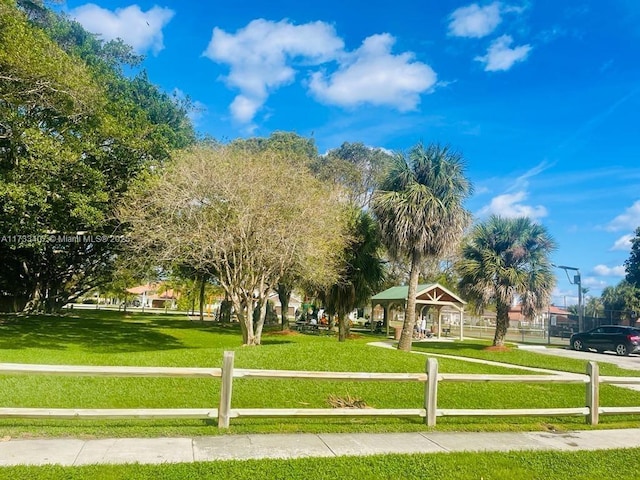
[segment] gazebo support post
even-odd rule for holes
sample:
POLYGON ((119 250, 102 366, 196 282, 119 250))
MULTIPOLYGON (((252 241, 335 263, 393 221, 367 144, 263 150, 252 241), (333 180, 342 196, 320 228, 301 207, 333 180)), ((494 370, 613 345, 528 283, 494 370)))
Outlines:
POLYGON ((388 339, 389 335, 389 320, 388 309, 388 305, 385 305, 383 308, 383 322, 386 326, 386 336, 388 339))

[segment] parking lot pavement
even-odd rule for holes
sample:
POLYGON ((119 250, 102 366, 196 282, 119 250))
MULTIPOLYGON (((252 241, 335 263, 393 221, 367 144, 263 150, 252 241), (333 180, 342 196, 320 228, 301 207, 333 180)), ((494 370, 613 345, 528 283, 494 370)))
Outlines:
POLYGON ((567 358, 572 358, 581 360, 610 363, 625 369, 634 370, 640 370, 640 356, 636 354, 632 354, 628 356, 618 356, 613 352, 597 353, 594 351, 577 351, 573 350, 568 347, 560 348, 550 348, 536 347, 533 352, 567 358))

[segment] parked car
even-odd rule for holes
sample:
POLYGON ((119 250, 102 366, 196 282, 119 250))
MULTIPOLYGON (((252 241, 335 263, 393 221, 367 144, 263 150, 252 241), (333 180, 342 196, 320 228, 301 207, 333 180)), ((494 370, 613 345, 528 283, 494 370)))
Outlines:
POLYGON ((640 330, 631 327, 611 325, 607 325, 598 327, 588 331, 573 334, 570 339, 570 346, 575 350, 583 350, 592 349, 598 352, 613 351, 618 355, 628 355, 632 353, 640 352, 640 330))

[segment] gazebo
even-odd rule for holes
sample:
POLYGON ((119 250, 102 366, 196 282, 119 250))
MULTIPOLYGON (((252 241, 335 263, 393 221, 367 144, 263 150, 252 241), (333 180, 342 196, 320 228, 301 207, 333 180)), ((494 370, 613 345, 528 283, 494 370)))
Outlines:
MULTIPOLYGON (((437 283, 431 284, 421 284, 417 286, 416 301, 416 313, 420 315, 425 308, 435 308, 437 312, 438 337, 442 336, 441 313, 442 308, 446 306, 454 308, 460 312, 460 340, 463 340, 464 308, 466 302, 449 290, 437 283)), ((372 310, 378 305, 382 306, 384 313, 384 323, 386 326, 388 336, 389 334, 389 310, 394 306, 400 307, 406 310, 409 286, 396 286, 388 289, 375 295, 371 298, 371 304, 372 310)))

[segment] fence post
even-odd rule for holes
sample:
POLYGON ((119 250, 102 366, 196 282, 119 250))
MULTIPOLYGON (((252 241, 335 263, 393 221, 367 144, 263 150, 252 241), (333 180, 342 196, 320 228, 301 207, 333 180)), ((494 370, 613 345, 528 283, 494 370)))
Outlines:
POLYGON ((218 412, 218 427, 221 429, 229 428, 231 403, 232 391, 233 375, 234 351, 224 351, 223 357, 221 394, 218 412))
POLYGON ((590 378, 589 381, 586 385, 586 405, 589 409, 589 413, 586 418, 587 424, 593 425, 597 425, 599 420, 599 366, 596 362, 590 361, 587 365, 587 374, 590 378))
POLYGON ((428 358, 426 364, 427 381, 425 385, 425 402, 424 406, 426 410, 426 417, 425 419, 427 426, 436 426, 437 395, 438 379, 438 364, 437 359, 432 358, 428 358))

